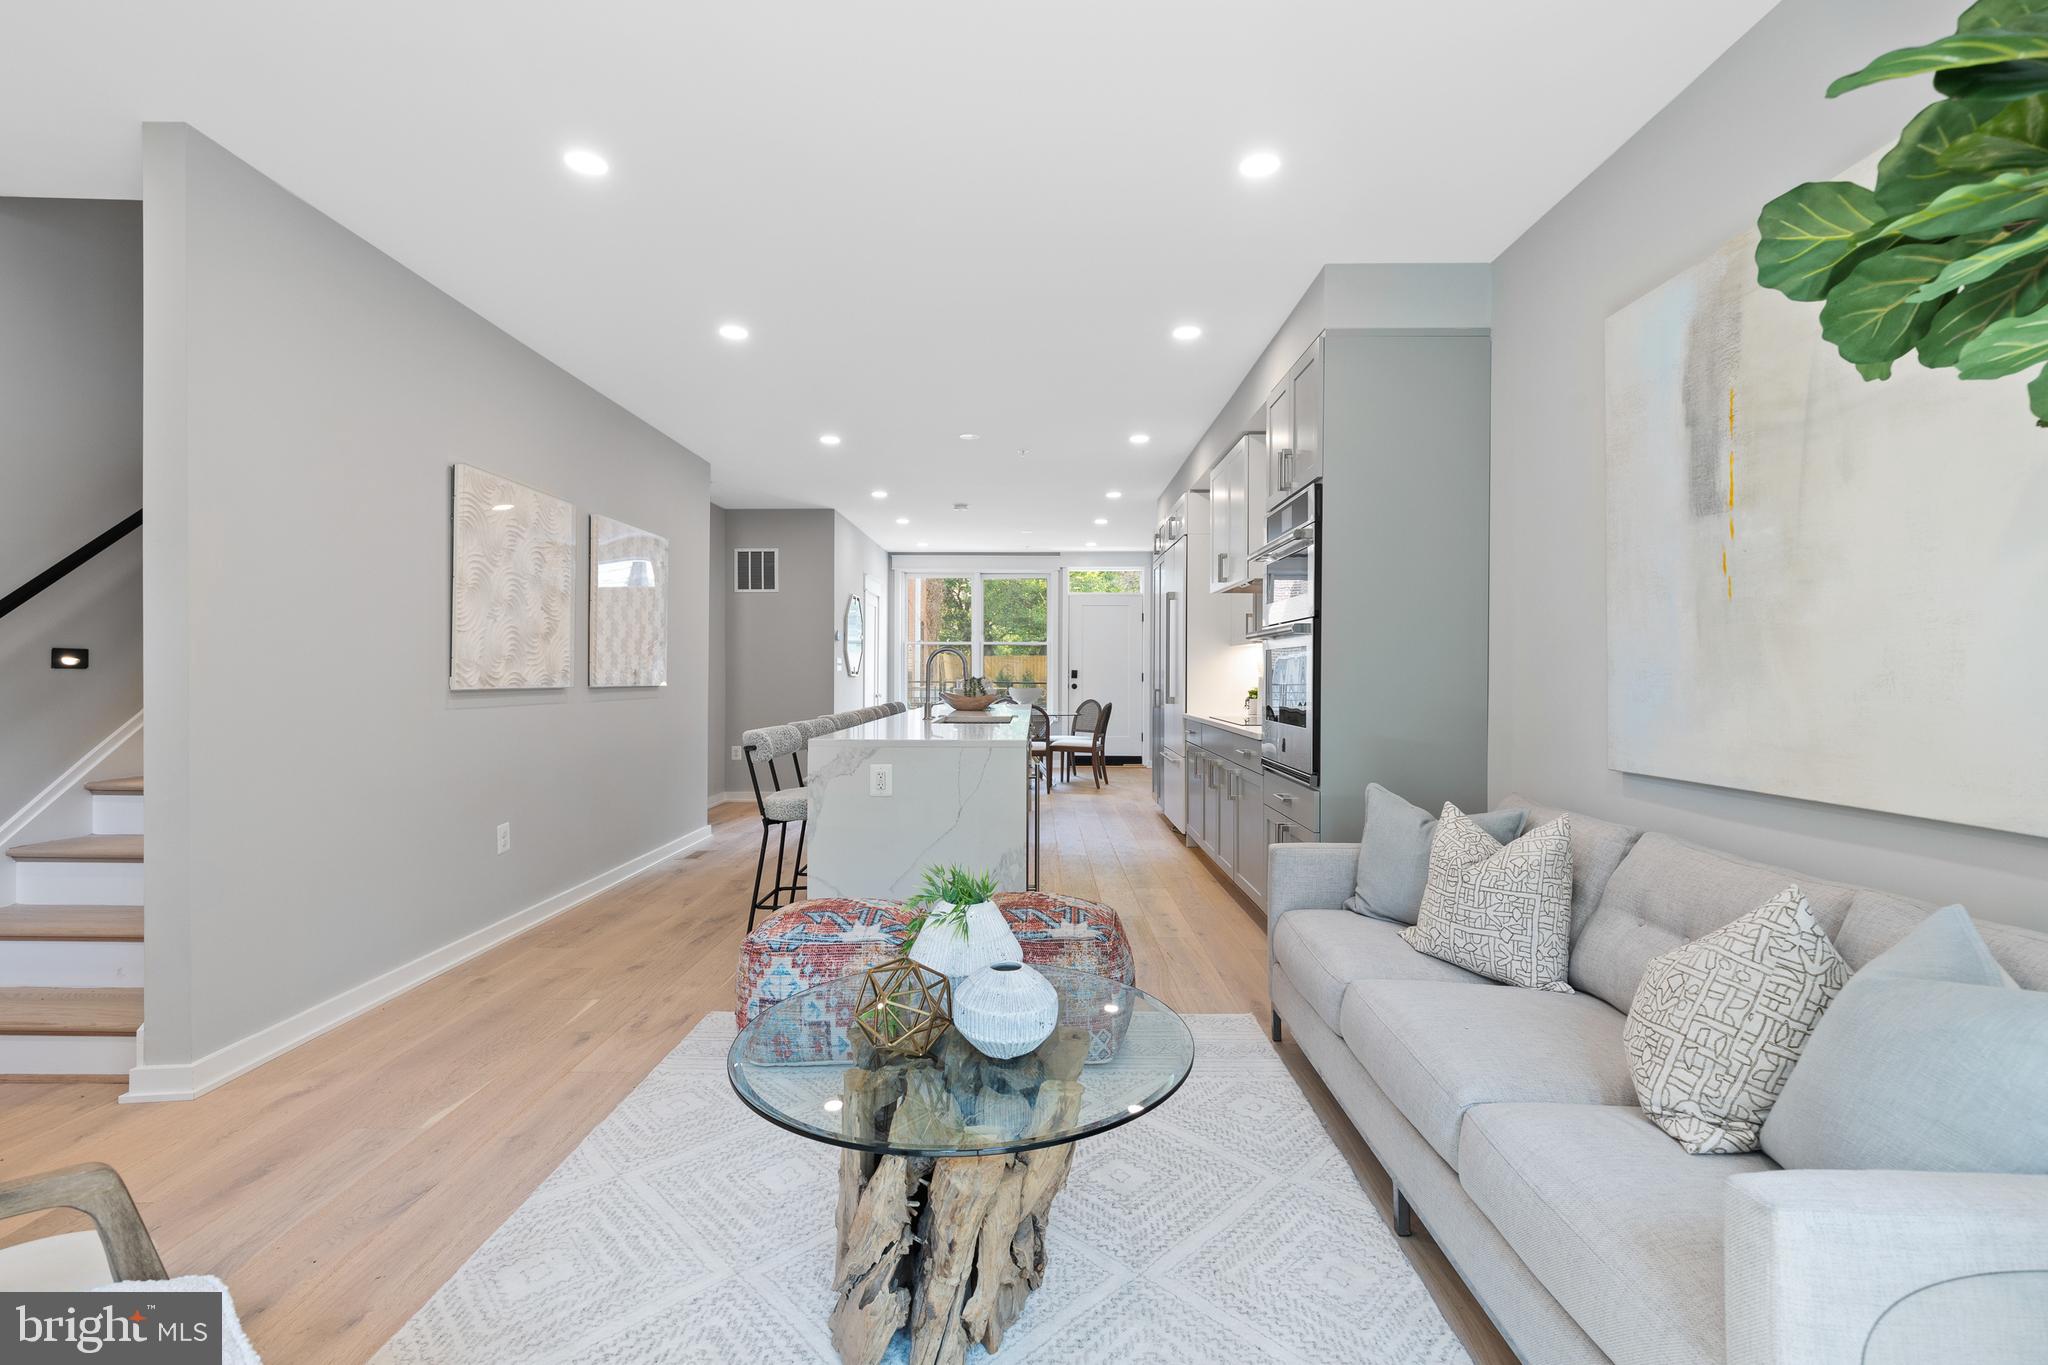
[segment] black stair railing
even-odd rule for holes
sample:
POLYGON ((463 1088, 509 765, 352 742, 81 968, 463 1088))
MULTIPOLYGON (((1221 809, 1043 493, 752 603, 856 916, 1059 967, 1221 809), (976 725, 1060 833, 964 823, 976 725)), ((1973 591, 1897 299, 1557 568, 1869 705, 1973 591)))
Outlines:
POLYGON ((142 525, 143 513, 139 510, 25 582, 0 600, 0 618, 5 616, 60 580, 142 525))

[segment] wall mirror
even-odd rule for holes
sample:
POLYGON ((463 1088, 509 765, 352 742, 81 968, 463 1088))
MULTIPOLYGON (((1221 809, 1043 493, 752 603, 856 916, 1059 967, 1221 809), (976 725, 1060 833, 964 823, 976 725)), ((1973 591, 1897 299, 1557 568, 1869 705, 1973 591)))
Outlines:
POLYGON ((861 597, 857 594, 849 597, 845 612, 842 640, 846 670, 849 675, 860 675, 864 659, 865 641, 864 607, 861 597))

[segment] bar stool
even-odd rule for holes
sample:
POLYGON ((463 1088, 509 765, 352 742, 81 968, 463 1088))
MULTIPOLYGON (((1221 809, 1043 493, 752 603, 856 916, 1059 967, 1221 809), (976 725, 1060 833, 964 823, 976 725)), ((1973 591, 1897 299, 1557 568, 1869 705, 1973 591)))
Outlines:
POLYGON ((808 797, 800 767, 800 755, 809 739, 797 725, 789 724, 744 731, 743 748, 762 823, 762 834, 748 922, 749 933, 760 910, 778 910, 785 892, 793 902, 805 888, 803 874, 803 843, 807 831, 808 797), (767 843, 771 827, 776 830, 778 851, 774 880, 765 896, 762 891, 767 843), (787 827, 792 824, 800 826, 796 857, 787 885, 782 881, 787 845, 787 827), (788 756, 795 784, 785 789, 775 762, 788 756), (765 763, 770 781, 769 791, 762 790, 757 763, 765 763))

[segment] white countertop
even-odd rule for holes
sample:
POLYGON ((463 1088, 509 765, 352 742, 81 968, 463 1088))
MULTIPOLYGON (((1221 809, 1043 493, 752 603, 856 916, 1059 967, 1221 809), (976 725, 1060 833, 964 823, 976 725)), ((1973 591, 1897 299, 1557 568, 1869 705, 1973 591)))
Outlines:
POLYGON ((1262 739, 1262 731, 1259 727, 1247 724, 1242 721, 1207 715, 1195 715, 1191 719, 1221 727, 1245 738, 1257 740, 1262 739))
POLYGON ((1029 710, 1010 707, 990 707, 991 712, 1009 717, 1003 724, 973 723, 943 723, 939 718, 950 713, 945 706, 934 706, 930 724, 920 707, 810 740, 811 750, 836 746, 911 743, 933 743, 1022 747, 1028 742, 1029 710))

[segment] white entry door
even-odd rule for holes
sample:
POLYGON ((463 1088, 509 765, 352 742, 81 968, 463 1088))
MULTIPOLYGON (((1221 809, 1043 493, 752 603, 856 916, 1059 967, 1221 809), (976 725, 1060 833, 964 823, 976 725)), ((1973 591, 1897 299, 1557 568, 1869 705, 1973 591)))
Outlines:
MULTIPOLYGON (((1105 751, 1112 757, 1142 758, 1144 750, 1144 731, 1149 721, 1149 695, 1141 679, 1145 664, 1144 601, 1143 592, 1072 591, 1071 584, 1065 599, 1068 643, 1066 689, 1064 698, 1053 692, 1047 708, 1071 713, 1082 700, 1090 698, 1113 706, 1105 751)), ((1065 721, 1055 724, 1063 732, 1065 721)))

